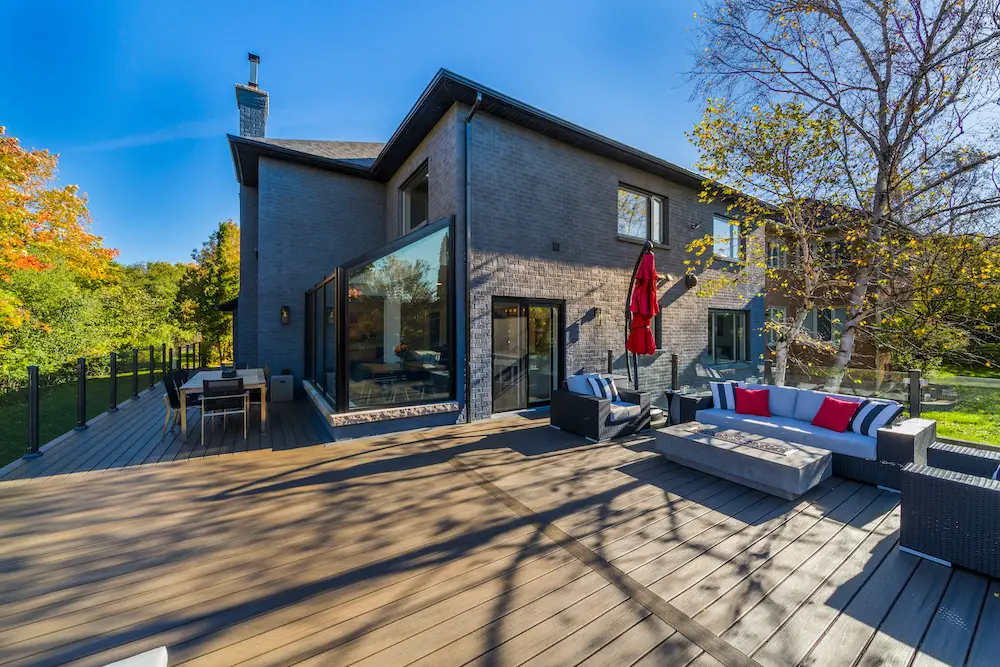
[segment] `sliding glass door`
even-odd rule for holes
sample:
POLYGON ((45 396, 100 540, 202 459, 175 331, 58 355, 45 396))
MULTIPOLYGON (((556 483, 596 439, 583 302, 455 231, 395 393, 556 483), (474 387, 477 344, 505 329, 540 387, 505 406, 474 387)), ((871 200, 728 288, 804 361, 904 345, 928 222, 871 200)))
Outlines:
POLYGON ((526 408, 549 403, 552 389, 556 389, 561 378, 562 357, 561 344, 563 327, 561 303, 526 299, 495 298, 493 302, 492 316, 493 320, 492 378, 493 400, 493 412, 498 413, 526 408))

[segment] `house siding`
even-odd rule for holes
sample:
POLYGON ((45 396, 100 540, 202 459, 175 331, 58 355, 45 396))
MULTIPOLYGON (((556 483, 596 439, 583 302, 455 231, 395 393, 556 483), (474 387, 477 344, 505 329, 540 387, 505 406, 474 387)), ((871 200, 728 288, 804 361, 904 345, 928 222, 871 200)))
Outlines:
POLYGON ((289 369, 298 381, 302 380, 305 362, 305 332, 304 293, 343 262, 369 251, 385 243, 385 186, 381 183, 262 157, 259 166, 258 204, 258 311, 257 332, 258 364, 268 364, 274 373, 289 369), (291 322, 285 326, 280 323, 280 308, 283 304, 291 308, 291 322))
POLYGON ((472 378, 471 417, 484 418, 492 412, 492 299, 501 296, 544 298, 565 301, 566 332, 564 337, 566 374, 605 369, 608 349, 613 351, 617 370, 624 372, 624 303, 632 268, 642 246, 617 237, 617 186, 622 182, 668 197, 669 249, 656 249, 657 270, 663 279, 658 290, 663 311, 662 348, 658 354, 640 359, 640 387, 657 393, 670 385, 670 354, 679 354, 682 384, 697 382, 708 339, 708 309, 715 308, 750 310, 750 361, 758 361, 765 348, 760 334, 765 310, 756 285, 736 290, 728 288, 709 298, 683 287, 685 247, 692 239, 711 233, 713 212, 725 213, 725 205, 700 203, 698 191, 586 152, 482 113, 473 120, 472 143, 472 378), (602 310, 602 325, 595 320, 595 306, 602 310))

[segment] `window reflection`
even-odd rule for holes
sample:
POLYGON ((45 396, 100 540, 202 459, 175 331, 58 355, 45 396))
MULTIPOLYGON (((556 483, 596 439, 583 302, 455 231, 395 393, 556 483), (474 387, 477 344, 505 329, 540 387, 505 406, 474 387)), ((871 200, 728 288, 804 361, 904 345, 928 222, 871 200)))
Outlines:
POLYGON ((451 283, 449 230, 444 228, 369 264, 348 272, 348 344, 349 405, 350 409, 366 409, 424 402, 446 400, 452 396, 453 350, 449 313, 451 296, 448 292, 451 283))

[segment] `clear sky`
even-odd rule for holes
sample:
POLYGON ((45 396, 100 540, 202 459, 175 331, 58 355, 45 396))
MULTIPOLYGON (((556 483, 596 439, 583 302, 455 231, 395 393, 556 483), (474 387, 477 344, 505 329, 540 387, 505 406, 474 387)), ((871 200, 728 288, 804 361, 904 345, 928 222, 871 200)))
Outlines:
POLYGON ((127 263, 149 260, 185 261, 221 219, 238 219, 238 188, 225 134, 239 132, 234 83, 247 81, 247 51, 261 55, 260 86, 270 93, 269 137, 386 141, 440 66, 568 120, 689 168, 697 157, 684 135, 698 118, 701 106, 690 101, 682 73, 691 66, 689 32, 697 6, 695 0, 487 2, 328 2, 254 1, 94 2, 30 0, 7 4, 1 48, 0 122, 25 145, 59 152, 61 181, 80 185, 89 197, 95 228, 127 263))

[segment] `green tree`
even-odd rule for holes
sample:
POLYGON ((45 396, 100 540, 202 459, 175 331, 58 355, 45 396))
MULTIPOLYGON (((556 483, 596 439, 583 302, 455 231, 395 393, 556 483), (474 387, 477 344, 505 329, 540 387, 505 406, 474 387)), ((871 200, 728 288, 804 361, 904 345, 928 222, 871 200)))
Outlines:
POLYGON ((220 223, 200 248, 192 253, 193 263, 187 266, 181 280, 174 311, 176 319, 181 326, 192 330, 215 351, 220 361, 232 358, 232 322, 229 314, 218 309, 220 305, 237 297, 239 289, 239 227, 234 221, 228 220, 220 223))

